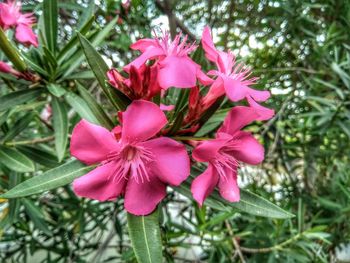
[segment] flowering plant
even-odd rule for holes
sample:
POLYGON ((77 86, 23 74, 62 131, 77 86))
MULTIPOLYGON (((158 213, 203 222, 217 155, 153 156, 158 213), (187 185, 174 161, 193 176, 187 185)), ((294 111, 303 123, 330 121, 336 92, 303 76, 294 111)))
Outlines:
MULTIPOLYGON (((151 239, 156 244, 161 244, 157 214, 157 209, 168 192, 177 192, 196 202, 200 207, 207 205, 216 209, 224 207, 231 209, 238 209, 252 214, 277 218, 289 218, 290 214, 260 197, 239 188, 239 167, 244 164, 257 165, 264 160, 264 147, 245 126, 268 120, 274 116, 274 111, 262 105, 270 96, 270 92, 253 89, 258 80, 243 63, 239 63, 231 51, 220 51, 214 46, 209 27, 204 28, 200 44, 188 43, 186 35, 178 34, 172 39, 168 33, 148 39, 138 39, 130 48, 139 52, 135 59, 121 69, 109 68, 94 47, 108 33, 109 25, 96 36, 88 32, 94 18, 89 19, 81 29, 63 49, 57 47, 57 23, 47 24, 37 30, 44 36, 38 40, 32 29, 35 20, 32 14, 21 14, 20 5, 16 0, 0 4, 0 46, 10 62, 0 61, 0 70, 4 76, 24 86, 0 97, 1 125, 10 114, 25 130, 32 121, 32 113, 23 116, 21 112, 11 111, 11 107, 23 104, 30 100, 45 101, 42 113, 38 118, 55 136, 37 139, 39 143, 54 142, 57 159, 52 164, 53 169, 46 170, 36 167, 33 163, 47 164, 47 160, 36 158, 33 149, 27 146, 13 147, 24 143, 11 142, 20 133, 6 132, 3 139, 4 144, 0 148, 0 160, 5 171, 12 170, 18 173, 33 173, 38 169, 44 170, 43 174, 34 176, 3 193, 2 198, 23 197, 54 189, 72 183, 73 191, 77 196, 104 202, 124 197, 124 206, 128 214, 129 229, 136 256, 141 261, 143 248, 151 249, 147 243, 151 239), (72 74, 80 65, 72 55, 76 52, 83 53, 105 97, 102 107, 79 81, 72 82, 72 74), (15 28, 17 41, 27 46, 33 46, 28 55, 18 51, 7 37, 5 31, 15 28), (204 52, 211 69, 202 67, 194 58, 195 52, 204 52), (207 123, 223 108, 226 114, 225 118, 218 119, 214 127, 208 128, 207 123), (143 236, 144 242, 139 242, 140 234, 138 227, 144 227, 146 219, 150 236, 143 236), (70 119, 67 109, 68 104, 82 119, 70 119), (59 164, 72 156, 76 159, 59 164), (70 155, 66 152, 69 141, 70 155)), ((45 0, 43 16, 53 22, 57 11, 57 2, 45 0)), ((40 149, 39 157, 49 153, 44 149, 40 149)), ((150 256, 156 258, 159 253, 156 248, 150 256)), ((114 26, 117 20, 112 20, 110 25, 114 26)))

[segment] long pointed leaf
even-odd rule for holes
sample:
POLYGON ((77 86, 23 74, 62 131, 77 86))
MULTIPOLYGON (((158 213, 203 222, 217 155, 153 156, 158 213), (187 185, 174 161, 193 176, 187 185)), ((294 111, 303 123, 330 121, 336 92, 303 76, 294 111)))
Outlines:
POLYGON ((90 166, 86 166, 77 160, 73 160, 60 166, 46 172, 40 175, 31 178, 25 181, 11 189, 7 192, 0 196, 0 198, 13 198, 22 197, 39 193, 46 191, 66 185, 72 182, 74 179, 83 175, 90 171, 93 168, 90 166))
POLYGON ((58 98, 53 97, 52 103, 53 121, 53 125, 55 133, 55 147, 59 163, 60 162, 61 162, 64 156, 66 148, 68 141, 68 120, 67 111, 64 103, 60 102, 58 98))
POLYGON ((158 210, 147 216, 136 216, 129 213, 127 215, 128 226, 129 232, 130 237, 137 260, 141 263, 162 263, 162 243, 160 233, 159 221, 158 214, 158 210))

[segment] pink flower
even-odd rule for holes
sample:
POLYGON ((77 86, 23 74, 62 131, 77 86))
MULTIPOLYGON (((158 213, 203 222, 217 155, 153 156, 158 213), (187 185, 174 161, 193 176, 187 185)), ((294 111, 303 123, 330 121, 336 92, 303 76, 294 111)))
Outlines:
POLYGON ((257 119, 259 116, 254 108, 242 106, 237 106, 232 109, 226 117, 223 124, 217 132, 216 138, 212 140, 206 141, 200 144, 194 150, 192 155, 195 160, 208 163, 208 168, 200 175, 194 179, 191 186, 191 190, 194 198, 201 206, 207 197, 214 189, 217 185, 221 196, 225 199, 231 202, 236 202, 240 200, 240 192, 237 183, 237 169, 240 162, 256 165, 262 162, 264 158, 264 148, 250 133, 240 130, 245 126, 257 119))
POLYGON ((122 115, 122 126, 116 128, 111 132, 104 128, 90 123, 84 120, 80 121, 73 131, 70 148, 71 154, 86 164, 100 164, 99 166, 84 176, 74 180, 73 185, 74 192, 78 195, 101 201, 113 200, 125 192, 125 200, 124 205, 127 211, 136 215, 146 215, 152 212, 160 201, 166 196, 166 184, 178 185, 186 179, 190 172, 189 158, 183 145, 169 138, 163 137, 153 138, 167 123, 166 117, 156 104, 146 101, 138 100, 133 102, 122 115))
POLYGON ((125 71, 129 72, 132 66, 139 68, 146 63, 147 60, 156 60, 156 64, 159 68, 158 82, 163 90, 171 87, 186 88, 190 88, 196 85, 197 76, 202 81, 208 81, 208 78, 200 71, 200 66, 190 59, 188 55, 198 47, 194 44, 186 44, 187 36, 181 41, 181 34, 178 34, 172 42, 168 33, 165 33, 162 38, 152 39, 142 39, 131 45, 132 49, 141 51, 142 54, 128 65, 124 67, 125 71))
POLYGON ((235 57, 231 52, 225 52, 217 50, 215 47, 211 36, 209 27, 205 27, 202 37, 202 45, 207 59, 215 63, 217 67, 217 70, 212 70, 208 72, 208 74, 217 77, 204 99, 204 104, 209 106, 218 98, 225 94, 227 95, 230 100, 236 102, 246 98, 251 106, 257 109, 260 114, 259 120, 264 120, 269 119, 274 115, 274 111, 257 104, 256 101, 262 102, 267 100, 270 96, 270 92, 266 91, 254 90, 248 86, 255 84, 257 78, 250 78, 251 71, 242 64, 236 64, 235 57))
POLYGON ((20 11, 21 7, 21 4, 16 2, 17 1, 9 0, 11 1, 7 1, 7 3, 0 3, 0 24, 5 30, 13 26, 16 26, 18 20, 21 15, 20 11))
POLYGON ((24 24, 20 24, 16 27, 16 31, 15 36, 17 40, 18 41, 23 44, 27 46, 34 45, 32 46, 38 47, 38 42, 37 37, 34 33, 32 29, 29 25, 24 24))
POLYGON ((35 19, 32 13, 22 14, 20 11, 21 7, 21 3, 16 1, 9 1, 6 3, 0 3, 0 24, 5 30, 11 27, 16 27, 16 31, 15 36, 17 40, 25 45, 32 45, 38 48, 38 42, 37 37, 32 30, 31 26, 35 23, 35 19))
POLYGON ((20 77, 21 75, 21 73, 16 70, 6 63, 2 61, 0 61, 0 72, 7 73, 9 73, 17 77, 20 77))

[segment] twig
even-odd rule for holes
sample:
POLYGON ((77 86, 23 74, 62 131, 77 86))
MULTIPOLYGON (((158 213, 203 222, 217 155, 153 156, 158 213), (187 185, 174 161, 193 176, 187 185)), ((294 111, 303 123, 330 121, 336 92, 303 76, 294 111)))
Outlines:
POLYGON ((53 136, 47 136, 49 137, 39 138, 38 138, 31 140, 16 141, 6 142, 5 145, 8 146, 24 145, 28 145, 40 143, 46 142, 54 140, 55 137, 53 136))
POLYGON ((169 15, 172 16, 176 24, 182 31, 183 32, 188 35, 188 36, 191 41, 195 41, 196 40, 196 36, 184 25, 182 21, 177 18, 173 13, 172 10, 167 10, 161 0, 156 0, 155 3, 158 8, 164 13, 169 16, 169 15))
POLYGON ((227 220, 225 220, 226 229, 227 228, 229 233, 232 238, 232 242, 235 248, 235 250, 239 257, 242 263, 246 263, 246 262, 242 253, 241 247, 240 246, 237 241, 235 237, 232 229, 231 226, 227 220))
POLYGON ((288 245, 289 244, 303 236, 303 233, 299 233, 293 237, 281 243, 271 247, 259 248, 254 248, 240 247, 242 251, 249 253, 266 253, 277 250, 282 250, 284 246, 288 245))

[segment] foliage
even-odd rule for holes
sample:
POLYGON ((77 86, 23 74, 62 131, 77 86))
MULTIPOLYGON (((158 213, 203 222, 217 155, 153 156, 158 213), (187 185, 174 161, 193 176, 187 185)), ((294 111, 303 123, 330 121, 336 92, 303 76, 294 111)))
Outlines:
MULTIPOLYGON (((89 169, 74 161, 70 163, 67 148, 70 132, 79 119, 83 118, 106 127, 112 127, 116 124, 115 107, 124 108, 123 100, 106 85, 104 73, 93 69, 110 67, 103 61, 112 62, 114 67, 124 66, 135 53, 129 51, 129 45, 138 38, 148 36, 160 19, 169 17, 170 28, 187 29, 198 37, 204 25, 209 24, 213 29, 219 46, 232 49, 253 68, 253 74, 259 77, 258 86, 273 91, 268 106, 277 110, 276 116, 264 125, 250 127, 254 131, 259 131, 267 153, 264 164, 256 169, 242 167, 240 173, 247 197, 255 200, 252 192, 264 198, 262 206, 267 211, 277 209, 268 200, 284 209, 281 217, 267 218, 245 213, 236 206, 231 207, 213 198, 200 209, 188 196, 188 187, 171 190, 159 209, 164 257, 167 262, 201 260, 208 262, 246 261, 251 262, 327 262, 335 257, 335 248, 349 241, 350 226, 348 221, 350 193, 349 154, 350 121, 349 116, 350 68, 349 23, 350 5, 347 0, 303 1, 253 1, 249 0, 235 1, 214 0, 202 1, 133 1, 128 10, 118 1, 66 1, 58 1, 59 20, 56 25, 54 1, 25 1, 24 9, 33 11, 40 16, 37 26, 40 44, 39 49, 20 47, 21 67, 23 62, 40 80, 35 84, 0 72, 0 140, 0 187, 2 192, 18 190, 20 183, 36 180, 37 189, 14 199, 0 199, 1 259, 16 262, 33 262, 33 257, 44 262, 92 262, 137 261, 130 242, 137 242, 126 230, 127 221, 135 221, 123 211, 122 201, 102 203, 76 197, 68 183, 79 175, 79 169, 89 169), (55 178, 55 169, 60 176, 70 175, 52 188, 47 178, 55 178), (53 108, 52 120, 46 118, 45 113, 48 104, 53 108), (297 215, 288 219, 276 219, 290 216, 284 210, 297 215), (40 182, 48 183, 40 189, 40 182)), ((215 113, 197 135, 209 137, 222 121, 231 103, 224 101, 224 107, 215 113)), ((204 54, 195 54, 194 60, 201 61, 204 54)), ((0 52, 1 60, 11 59, 0 52)), ((247 208, 253 214, 254 208, 247 208)))

